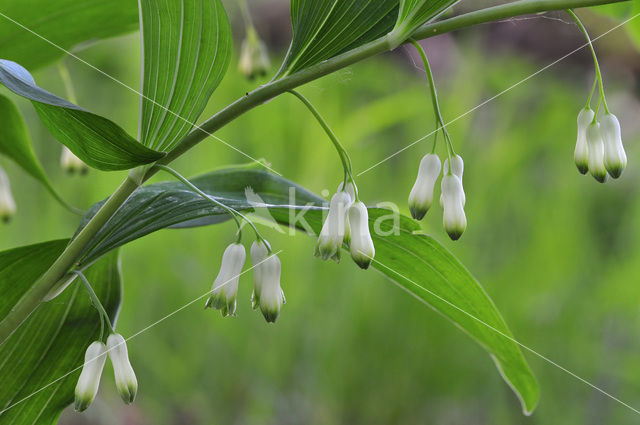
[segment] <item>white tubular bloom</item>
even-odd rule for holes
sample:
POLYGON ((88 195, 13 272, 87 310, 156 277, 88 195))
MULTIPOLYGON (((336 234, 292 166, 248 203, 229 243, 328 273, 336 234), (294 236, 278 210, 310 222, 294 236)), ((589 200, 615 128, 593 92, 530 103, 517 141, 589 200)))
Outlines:
POLYGON ((86 174, 89 169, 88 165, 79 158, 69 149, 65 146, 63 146, 60 161, 62 169, 68 173, 73 174, 77 172, 80 174, 86 174))
POLYGON ((343 242, 347 218, 347 212, 351 203, 351 197, 345 192, 338 192, 332 197, 328 215, 324 223, 318 239, 315 251, 315 255, 320 257, 324 260, 331 258, 337 262, 340 262, 340 248, 343 242))
POLYGON ((281 263, 276 254, 270 254, 258 267, 261 269, 259 273, 261 281, 259 304, 262 313, 267 322, 274 323, 279 316, 282 305, 286 302, 283 292, 280 285, 281 273, 281 263))
POLYGON ((130 363, 125 339, 119 334, 113 333, 107 339, 107 346, 108 354, 112 364, 114 372, 116 387, 123 401, 128 404, 134 401, 137 391, 138 385, 136 376, 130 363))
MULTIPOLYGON (((451 158, 453 166, 451 171, 453 175, 457 176, 462 184, 463 179, 464 165, 464 161, 460 156, 456 154, 451 158)), ((443 176, 449 175, 449 158, 447 158, 444 163, 443 170, 443 176)), ((462 203, 464 207, 466 201, 466 197, 463 190, 462 195, 462 203)))
POLYGON ((268 254, 268 249, 266 243, 263 241, 255 240, 252 245, 250 252, 253 265, 254 287, 251 297, 252 308, 255 310, 259 305, 260 301, 260 295, 262 288, 262 266, 268 254))
POLYGON ((89 345, 85 353, 84 364, 75 389, 75 401, 74 406, 76 411, 83 412, 93 401, 97 393, 103 369, 106 359, 106 346, 100 341, 95 341, 89 345))
POLYGON ((257 76, 265 76, 270 67, 270 62, 266 44, 260 40, 256 32, 252 28, 248 30, 247 36, 242 43, 239 64, 239 71, 249 79, 253 79, 257 76))
POLYGON ((464 193, 462 183, 458 176, 454 174, 444 175, 442 180, 441 187, 442 192, 441 201, 444 210, 443 215, 443 224, 445 229, 452 240, 458 240, 465 230, 467 225, 466 216, 464 210, 464 193))
POLYGON ((577 118, 577 139, 574 154, 574 160, 578 169, 581 174, 586 174, 589 169, 589 155, 587 139, 587 129, 593 120, 595 113, 591 108, 587 107, 581 110, 577 118))
POLYGON ((9 178, 5 171, 0 166, 0 218, 4 223, 9 222, 16 212, 16 205, 11 191, 9 178))
POLYGON ((607 172, 604 161, 604 143, 601 132, 599 123, 596 122, 589 125, 587 129, 588 159, 589 171, 595 179, 601 183, 607 182, 607 172))
POLYGON ((210 307, 220 310, 223 316, 235 315, 236 309, 236 300, 239 282, 239 278, 246 259, 246 254, 244 246, 238 243, 233 243, 228 246, 223 255, 221 267, 212 287, 211 296, 206 300, 205 308, 210 307))
POLYGON ((620 177, 627 164, 627 158, 622 141, 620 124, 616 116, 612 114, 605 114, 600 121, 601 127, 601 132, 604 143, 604 160, 605 166, 610 176, 614 178, 620 177))
POLYGON ((433 202, 434 192, 434 185, 440 173, 442 165, 439 157, 435 154, 427 154, 421 159, 417 178, 410 193, 408 203, 412 217, 417 220, 421 220, 429 210, 433 202))
MULTIPOLYGON (((356 197, 355 196, 355 188, 352 182, 348 182, 345 190, 343 182, 338 185, 337 192, 345 191, 350 197, 351 203, 355 201, 356 197)), ((343 242, 349 246, 351 238, 350 235, 350 227, 348 217, 348 213, 347 211, 345 222, 345 228, 343 242)))
POLYGON ((349 208, 349 218, 351 229, 351 243, 350 247, 351 255, 356 264, 363 269, 367 269, 371 263, 375 255, 375 248, 369 230, 368 215, 368 211, 363 202, 356 202, 349 208))

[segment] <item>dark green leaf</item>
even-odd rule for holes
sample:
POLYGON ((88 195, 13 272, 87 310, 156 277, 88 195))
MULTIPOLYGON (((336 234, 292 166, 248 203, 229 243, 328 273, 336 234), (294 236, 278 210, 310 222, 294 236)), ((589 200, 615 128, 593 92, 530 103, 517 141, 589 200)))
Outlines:
POLYGON ((163 154, 152 150, 140 144, 115 123, 107 119, 89 112, 37 86, 33 78, 29 72, 17 63, 0 59, 0 82, 13 92, 32 101, 43 122, 52 134, 56 138, 89 165, 102 170, 118 170, 131 168, 158 160, 163 154))
POLYGON ((0 130, 0 154, 6 155, 12 159, 25 171, 45 186, 50 193, 66 208, 70 208, 66 202, 58 195, 45 174, 33 151, 29 136, 23 119, 14 103, 7 97, 0 95, 0 130))
POLYGON ((331 0, 291 0, 291 15, 293 30, 293 39, 290 47, 279 74, 284 75, 290 74, 328 59, 385 35, 392 29, 397 17, 398 9, 398 0, 355 0, 351 1, 331 0))
MULTIPOLYGON (((99 337, 100 319, 82 284, 76 281, 60 295, 47 303, 42 304, 0 348, 0 424, 41 425, 55 424, 61 411, 73 401, 75 385, 80 372, 79 368, 84 360, 84 351, 88 345, 99 337)), ((2 318, 17 300, 53 262, 66 246, 68 240, 57 240, 0 252, 0 318, 2 318)), ((85 273, 114 323, 120 305, 121 295, 121 286, 117 251, 114 251, 91 266, 85 273)))
POLYGON ((138 30, 138 12, 137 1, 130 0, 3 0, 0 5, 0 50, 2 57, 22 64, 29 69, 33 70, 60 58, 66 54, 62 49, 70 50, 73 46, 86 41, 109 37, 138 30))
POLYGON ((391 36, 393 40, 392 43, 397 46, 406 40, 420 26, 433 20, 461 0, 400 0, 400 9, 396 25, 391 36))
MULTIPOLYGON (((378 220, 392 211, 378 208, 369 208, 370 223, 373 230, 377 224, 381 231, 372 233, 376 248, 376 257, 372 265, 408 292, 446 317, 476 340, 490 353, 502 375, 522 401, 524 411, 529 414, 538 402, 538 385, 517 344, 511 339, 511 333, 492 301, 480 285, 456 258, 433 238, 419 233, 420 226, 409 218, 400 215, 397 235, 393 233, 394 225, 393 220, 378 220)), ((238 210, 250 210, 257 206, 257 213, 272 218, 275 222, 296 227, 310 233, 318 233, 322 225, 322 208, 324 200, 294 183, 254 167, 242 167, 213 172, 193 179, 195 185, 221 202, 238 210), (298 222, 291 222, 291 217, 301 213, 308 225, 298 222), (253 202, 248 201, 244 191, 250 186, 258 197, 248 196, 253 202), (289 197, 290 189, 296 194, 292 201, 289 197)), ((145 186, 136 191, 95 238, 83 261, 88 262, 116 247, 159 229, 180 224, 187 226, 200 225, 218 222, 226 217, 225 212, 176 181, 145 186)), ((83 224, 97 211, 97 204, 88 213, 83 224)))
POLYGON ((228 20, 220 0, 140 0, 141 11, 143 46, 143 93, 140 122, 140 139, 145 146, 162 151, 168 150, 190 130, 206 105, 211 95, 222 79, 228 67, 231 55, 231 33, 228 20))

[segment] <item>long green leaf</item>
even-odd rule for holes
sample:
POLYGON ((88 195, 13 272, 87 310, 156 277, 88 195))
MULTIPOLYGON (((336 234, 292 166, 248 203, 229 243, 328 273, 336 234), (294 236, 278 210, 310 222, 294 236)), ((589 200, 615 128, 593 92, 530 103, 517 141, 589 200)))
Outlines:
POLYGON ((140 119, 140 140, 145 146, 162 151, 168 150, 191 129, 193 123, 197 120, 213 92, 222 79, 229 65, 231 54, 231 34, 229 22, 220 0, 140 0, 143 45, 143 77, 140 119))
POLYGON ((398 0, 355 0, 351 1, 333 0, 291 0, 291 16, 293 31, 293 39, 287 55, 279 72, 280 75, 287 75, 323 61, 385 35, 392 29, 397 17, 398 9, 398 0))
POLYGON ((398 45, 406 40, 418 27, 433 20, 461 0, 400 0, 400 9, 397 21, 393 31, 395 45, 398 45))
MULTIPOLYGON (((536 405, 539 394, 538 385, 518 346, 512 339, 510 331, 490 298, 476 280, 454 256, 434 239, 419 232, 420 226, 408 217, 400 216, 398 230, 395 234, 392 220, 378 220, 392 212, 378 208, 369 208, 370 224, 373 229, 377 220, 382 232, 373 232, 373 239, 376 246, 376 259, 372 265, 401 287, 446 317, 477 341, 490 353, 502 375, 520 398, 525 412, 530 413, 536 405)), ((192 226, 214 223, 226 218, 225 212, 177 182, 168 182, 146 186, 136 191, 95 238, 84 257, 86 263, 123 244, 159 229, 177 225, 192 226)), ((256 210, 263 216, 267 212, 274 221, 317 234, 322 226, 322 208, 324 200, 292 182, 253 167, 240 167, 213 172, 193 179, 192 183, 221 202, 239 210, 256 210), (302 215, 310 227, 291 221, 294 215, 302 215), (250 195, 248 200, 244 190, 250 186, 257 196, 250 195), (290 189, 295 195, 294 202, 290 198, 290 189)), ((88 212, 83 224, 97 211, 97 204, 88 212)))
POLYGON ((140 144, 115 123, 107 119, 89 112, 37 86, 34 79, 28 71, 17 63, 0 59, 0 82, 13 92, 32 101, 41 119, 52 134, 56 138, 89 165, 102 170, 117 170, 126 169, 156 161, 164 155, 140 144))
POLYGON ((25 123, 19 111, 13 102, 5 96, 0 95, 0 133, 0 154, 6 155, 18 164, 22 169, 44 185, 51 194, 57 200, 66 208, 70 208, 68 204, 63 200, 55 190, 50 182, 36 157, 32 147, 25 123))
MULTIPOLYGON (((73 401, 75 385, 79 375, 86 347, 100 336, 100 319, 82 284, 76 282, 55 299, 40 306, 14 334, 0 346, 0 424, 41 425, 54 425, 61 411, 73 401)), ((68 240, 58 240, 0 252, 0 318, 4 317, 13 304, 53 262, 66 246, 68 240)), ((91 266, 85 273, 114 323, 121 300, 121 285, 117 251, 113 251, 91 266)))
POLYGON ((92 40, 105 38, 137 30, 138 26, 138 8, 135 0, 2 0, 0 4, 0 52, 4 58, 20 63, 29 69, 34 70, 62 57, 66 53, 60 48, 68 50, 77 44, 92 40))

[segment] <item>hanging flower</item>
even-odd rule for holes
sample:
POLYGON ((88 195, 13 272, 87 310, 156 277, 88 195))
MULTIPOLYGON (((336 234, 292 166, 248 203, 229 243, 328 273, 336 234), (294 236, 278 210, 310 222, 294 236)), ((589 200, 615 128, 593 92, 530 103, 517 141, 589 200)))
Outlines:
POLYGON ((235 315, 236 309, 236 300, 239 282, 239 278, 246 258, 246 254, 244 246, 238 243, 233 243, 228 246, 223 255, 222 262, 219 273, 213 283, 211 295, 206 302, 205 307, 211 307, 220 310, 223 316, 235 315))
POLYGON ((627 158, 622 141, 620 123, 615 115, 608 113, 602 117, 600 122, 601 126, 601 132, 604 143, 604 164, 610 176, 614 178, 620 177, 627 164, 627 158))
POLYGON ((351 197, 345 192, 338 192, 332 197, 328 215, 324 223, 318 239, 315 251, 315 255, 320 257, 325 261, 330 258, 338 262, 340 261, 340 248, 343 242, 347 218, 347 212, 351 203, 351 197))
POLYGON ((586 107, 580 111, 577 120, 577 139, 574 154, 574 160, 578 169, 581 174, 586 174, 589 169, 588 163, 589 159, 588 145, 587 140, 587 129, 593 120, 595 113, 591 108, 586 107))
POLYGON ((375 250, 369 229, 368 218, 368 211, 364 203, 357 201, 349 208, 349 218, 351 229, 351 243, 350 247, 351 255, 356 264, 363 269, 367 269, 371 263, 375 255, 375 250))
MULTIPOLYGON (((463 159, 457 154, 451 157, 451 161, 453 165, 451 170, 452 174, 458 177, 462 185, 463 180, 464 164, 463 159)), ((443 170, 443 175, 449 174, 449 158, 447 158, 444 163, 443 170)), ((462 205, 464 206, 466 203, 466 196, 463 190, 462 192, 462 205)))
POLYGON ((71 174, 77 173, 82 174, 86 174, 89 169, 88 165, 78 157, 69 149, 65 146, 63 146, 62 149, 60 161, 62 169, 68 173, 71 174))
POLYGON ((260 295, 262 287, 262 279, 261 266, 267 257, 269 250, 266 242, 261 240, 255 240, 252 245, 250 252, 253 265, 254 287, 251 297, 252 308, 255 309, 259 307, 260 299, 260 295))
POLYGON ((452 240, 458 240, 465 230, 467 225, 466 216, 464 210, 465 197, 461 180, 456 174, 448 174, 443 177, 441 185, 442 194, 440 199, 444 210, 443 215, 443 224, 446 231, 452 240))
POLYGON ((279 316, 282 305, 286 302, 283 291, 280 286, 281 272, 281 263, 276 254, 271 254, 256 268, 260 268, 259 277, 261 279, 260 288, 259 305, 262 313, 267 322, 274 323, 279 316))
POLYGON ((355 188, 352 182, 348 182, 344 190, 344 182, 341 182, 337 188, 337 192, 345 191, 349 196, 351 202, 347 208, 347 213, 345 216, 345 224, 344 235, 343 240, 344 244, 349 245, 351 240, 350 231, 350 226, 348 218, 348 207, 356 200, 355 193, 355 188))
POLYGON ((270 68, 270 62, 266 45, 258 36, 258 35, 254 28, 250 27, 247 30, 247 35, 245 39, 242 43, 239 64, 239 69, 242 74, 249 79, 252 79, 258 76, 265 76, 270 68))
POLYGON ((83 412, 93 401, 97 393, 103 369, 106 359, 106 353, 107 347, 100 341, 95 341, 89 345, 85 353, 84 362, 81 373, 75 388, 75 398, 74 407, 76 411, 83 412))
POLYGON ((418 175, 415 183, 409 195, 409 206, 412 217, 417 220, 421 220, 429 210, 433 202, 434 192, 434 186, 436 181, 439 176, 441 169, 441 162, 439 157, 435 154, 427 154, 422 159, 420 163, 418 175))
POLYGON ((116 386, 119 393, 123 401, 128 404, 134 401, 137 391, 138 385, 136 376, 130 363, 125 339, 119 334, 113 333, 107 339, 107 346, 108 354, 113 366, 116 386))
POLYGON ((607 172, 604 161, 604 143, 601 132, 599 123, 595 122, 589 125, 587 129, 588 157, 588 161, 589 171, 595 179, 601 183, 607 182, 607 172))
POLYGON ((11 191, 9 178, 4 169, 0 167, 0 218, 4 223, 9 222, 16 212, 16 205, 11 191))

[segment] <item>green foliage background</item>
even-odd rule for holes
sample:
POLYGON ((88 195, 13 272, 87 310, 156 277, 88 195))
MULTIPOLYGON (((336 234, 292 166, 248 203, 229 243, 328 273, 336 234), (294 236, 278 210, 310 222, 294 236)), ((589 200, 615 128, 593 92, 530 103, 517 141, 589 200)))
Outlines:
MULTIPOLYGON (((631 423, 635 414, 535 356, 525 353, 543 389, 539 407, 531 418, 522 417, 519 405, 483 350, 454 327, 372 271, 363 272, 350 262, 325 264, 312 257, 314 240, 302 235, 292 236, 266 231, 273 246, 282 249, 283 285, 288 301, 276 326, 270 326, 250 308, 251 275, 241 278, 239 316, 228 320, 196 303, 136 337, 128 345, 141 387, 135 405, 123 408, 106 372, 98 401, 84 415, 64 414, 61 424, 299 424, 442 424, 557 423, 570 424, 631 423)), ((613 65, 605 70, 611 107, 622 123, 630 165, 620 180, 601 185, 578 174, 572 160, 576 116, 590 87, 591 67, 587 60, 561 63, 450 126, 456 146, 466 160, 465 182, 469 228, 459 243, 447 242, 438 208, 429 213, 423 228, 448 245, 486 287, 518 340, 633 405, 640 395, 637 385, 640 317, 638 264, 640 260, 639 191, 638 107, 633 79, 613 65)), ((388 56, 367 61, 306 86, 302 91, 314 101, 351 153, 356 171, 362 171, 433 129, 433 116, 423 77, 403 55, 388 56)), ((222 251, 233 236, 233 224, 198 229, 162 231, 122 248, 125 298, 117 329, 130 336, 206 292, 217 272, 222 251)), ((217 134, 220 138, 257 158, 265 157, 275 170, 315 191, 335 190, 341 174, 339 161, 314 119, 290 96, 284 96, 252 111, 217 134)), ((459 36, 455 50, 435 69, 445 118, 453 119, 548 63, 512 51, 490 52, 479 42, 480 29, 459 36)), ((11 225, 0 228, 0 249, 69 236, 78 224, 75 217, 57 205, 42 186, 2 158, 2 166, 8 170, 20 212, 11 225)), ((69 178, 57 167, 60 146, 50 137, 27 102, 19 101, 43 164, 59 191, 75 205, 86 207, 108 195, 125 176, 120 172, 91 172, 87 178, 69 178)), ((136 134, 138 102, 136 95, 81 64, 67 60, 82 106, 115 120, 131 134, 136 134)), ((371 203, 391 200, 407 212, 406 201, 420 158, 430 145, 422 142, 358 178, 362 197, 371 203)), ((133 87, 139 87, 139 41, 132 35, 94 45, 78 55, 133 87)), ((212 138, 174 164, 183 174, 193 175, 247 159, 212 138)), ((241 78, 233 65, 203 116, 208 116, 254 86, 241 78)), ((65 93, 54 67, 35 74, 39 84, 60 95, 65 93)), ((626 39, 619 34, 620 45, 602 44, 610 59, 624 51, 626 39)))

